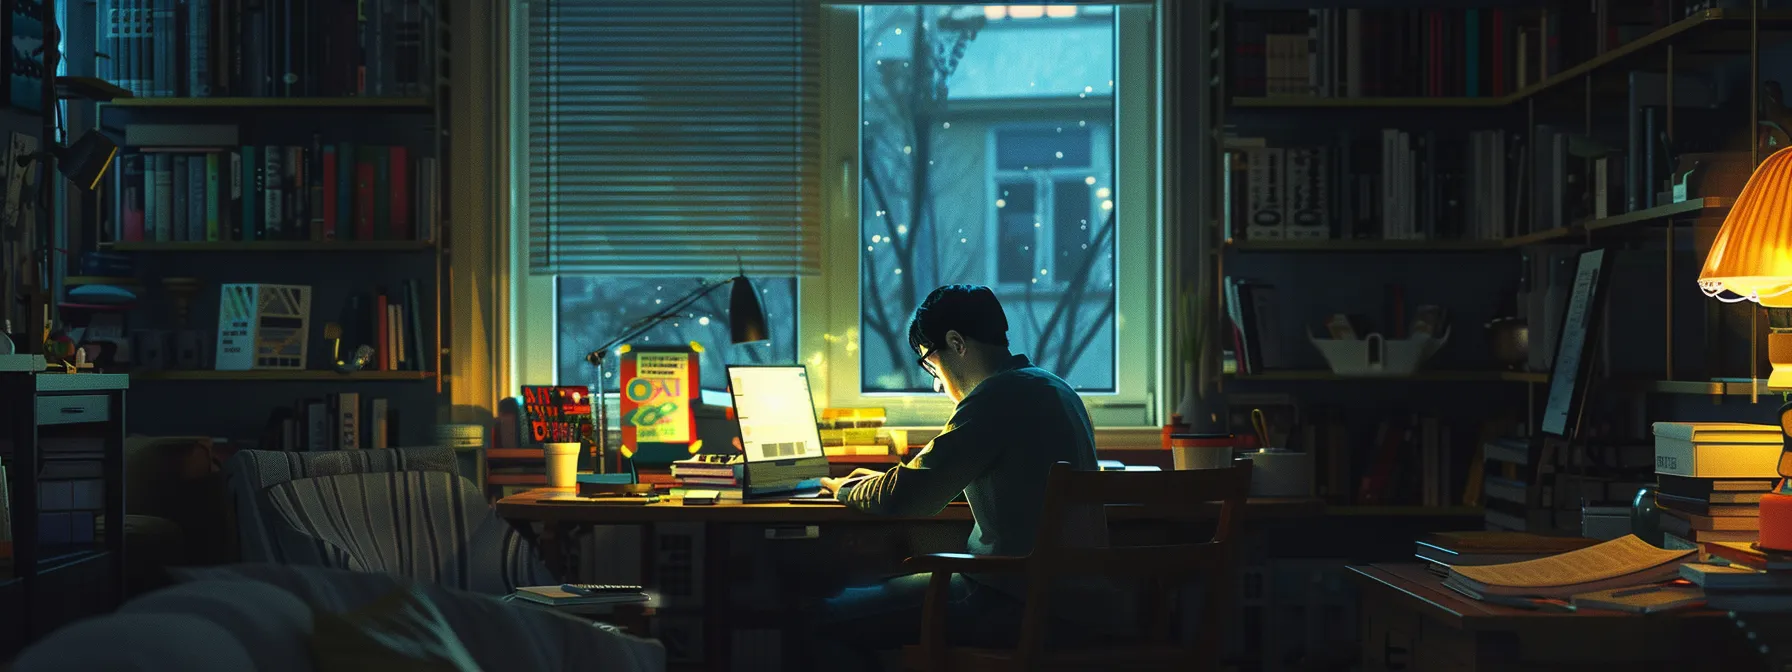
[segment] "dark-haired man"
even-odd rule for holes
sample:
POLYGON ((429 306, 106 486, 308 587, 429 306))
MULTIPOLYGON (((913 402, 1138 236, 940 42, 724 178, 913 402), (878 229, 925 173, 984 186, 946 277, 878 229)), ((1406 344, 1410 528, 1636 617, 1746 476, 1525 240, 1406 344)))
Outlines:
MULTIPOLYGON (((912 315, 907 336, 919 364, 957 405, 941 433, 910 461, 883 472, 862 469, 843 479, 824 479, 822 484, 847 506, 875 514, 922 517, 936 514, 962 493, 970 505, 975 524, 966 546, 972 554, 1024 556, 1032 550, 1041 520, 1047 473, 1060 460, 1080 469, 1097 469, 1092 423, 1078 394, 1059 377, 1035 366, 1023 355, 1010 354, 1006 320, 1001 304, 988 287, 951 284, 932 291, 912 315)), ((874 587, 851 589, 827 602, 821 635, 866 651, 917 643, 927 575, 910 575, 874 587)), ((1012 645, 1025 595, 1023 577, 978 575, 952 578, 947 628, 958 642, 973 645, 1012 645)), ((1098 545, 1105 543, 1105 529, 1096 512, 1079 512, 1075 520, 1048 522, 1066 525, 1067 538, 1098 545)), ((1052 600, 1065 611, 1080 609, 1097 619, 1113 617, 1086 601, 1052 600)))

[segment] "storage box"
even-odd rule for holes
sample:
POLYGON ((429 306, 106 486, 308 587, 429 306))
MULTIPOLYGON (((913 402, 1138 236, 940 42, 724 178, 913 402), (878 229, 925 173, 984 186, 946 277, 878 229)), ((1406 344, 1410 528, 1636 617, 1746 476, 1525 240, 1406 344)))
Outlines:
POLYGON ((216 360, 216 370, 249 370, 253 369, 300 370, 306 368, 311 294, 310 286, 244 283, 222 285, 220 293, 220 313, 216 360))

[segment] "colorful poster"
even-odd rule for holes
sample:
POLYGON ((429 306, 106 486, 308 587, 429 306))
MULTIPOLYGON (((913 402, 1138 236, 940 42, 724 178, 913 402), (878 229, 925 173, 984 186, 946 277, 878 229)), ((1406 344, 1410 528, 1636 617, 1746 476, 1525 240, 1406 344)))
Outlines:
POLYGON ((531 439, 535 444, 577 442, 590 442, 593 438, 592 433, 593 419, 589 389, 584 386, 522 386, 524 409, 531 439))
POLYGON ((633 428, 634 445, 650 443, 688 443, 693 440, 692 431, 694 424, 690 403, 693 392, 689 386, 696 384, 691 371, 694 354, 687 352, 648 352, 632 352, 635 358, 633 376, 624 381, 624 396, 630 408, 625 409, 622 421, 624 426, 633 428))

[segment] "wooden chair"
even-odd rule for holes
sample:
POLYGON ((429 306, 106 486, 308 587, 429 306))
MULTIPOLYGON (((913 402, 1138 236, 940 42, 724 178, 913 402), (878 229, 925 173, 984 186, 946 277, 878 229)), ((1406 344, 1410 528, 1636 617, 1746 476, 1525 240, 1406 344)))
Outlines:
POLYGON ((921 642, 902 651, 906 668, 931 671, 960 670, 1210 670, 1217 666, 1232 585, 1235 545, 1250 484, 1251 462, 1238 459, 1231 468, 1152 472, 1110 472, 1078 471, 1061 462, 1050 471, 1042 521, 1062 521, 1071 507, 1093 505, 1130 505, 1144 508, 1134 518, 1155 521, 1185 520, 1213 512, 1209 502, 1220 502, 1214 536, 1205 543, 1094 548, 1067 546, 1060 537, 1060 525, 1043 523, 1033 552, 1027 556, 978 556, 950 553, 907 558, 905 566, 915 572, 932 572, 923 612, 921 642), (1151 629, 1140 645, 1083 649, 1047 650, 1051 579, 1076 575, 1148 580, 1151 614, 1142 626, 1151 629), (946 646, 946 615, 949 580, 953 573, 1020 573, 1026 575, 1028 591, 1017 647, 1011 651, 946 646), (1206 576, 1208 586, 1198 639, 1190 647, 1179 644, 1174 622, 1182 586, 1197 576, 1206 576))

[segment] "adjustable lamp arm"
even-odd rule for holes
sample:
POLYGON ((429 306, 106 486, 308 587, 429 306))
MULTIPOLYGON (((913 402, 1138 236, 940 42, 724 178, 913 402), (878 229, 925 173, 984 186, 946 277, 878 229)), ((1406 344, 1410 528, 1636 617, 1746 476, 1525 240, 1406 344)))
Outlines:
POLYGON ((610 350, 628 341, 636 338, 665 320, 673 318, 692 303, 720 287, 730 284, 733 278, 715 281, 708 281, 690 293, 676 300, 664 310, 644 317, 625 327, 619 336, 610 340, 586 356, 586 361, 600 367, 610 350))

